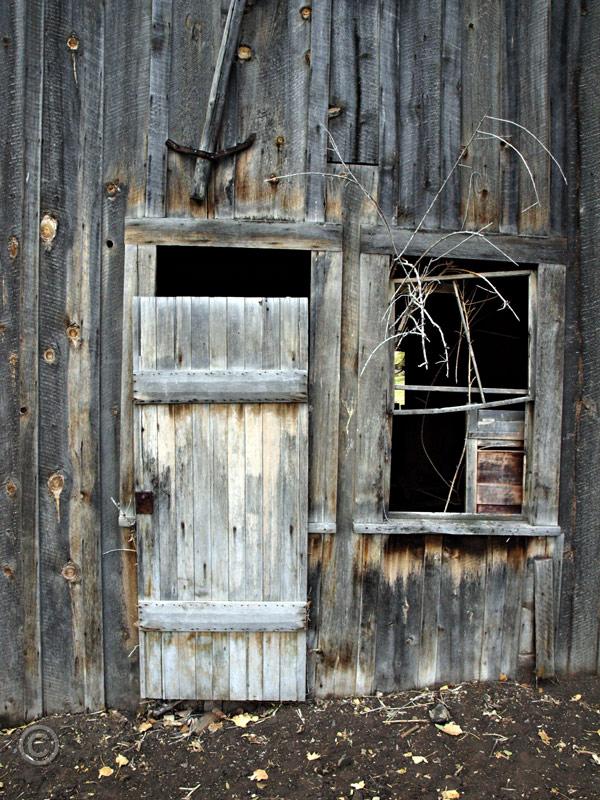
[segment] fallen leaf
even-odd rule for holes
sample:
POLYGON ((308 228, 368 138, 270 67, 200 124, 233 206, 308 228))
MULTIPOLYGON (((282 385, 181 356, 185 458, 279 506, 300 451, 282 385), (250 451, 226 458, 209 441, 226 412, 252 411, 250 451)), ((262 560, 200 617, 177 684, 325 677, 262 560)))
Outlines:
POLYGON ((263 769, 256 769, 249 777, 250 780, 259 781, 268 781, 268 773, 263 769))
POLYGON ((204 750, 203 746, 200 740, 198 739, 193 739, 191 742, 190 747, 192 751, 197 752, 203 752, 204 750))
POLYGON ((600 757, 598 754, 594 753, 592 753, 592 760, 595 764, 600 766, 600 757))
POLYGON ((111 767, 107 766, 104 766, 99 769, 99 778, 102 777, 108 777, 112 775, 113 775, 114 771, 111 767))
POLYGON ((223 723, 221 722, 213 722, 208 725, 208 731, 212 733, 213 733, 223 728, 223 723))
POLYGON ((570 699, 571 702, 577 702, 581 700, 582 695, 578 693, 573 696, 570 699))
POLYGON ((317 760, 321 758, 320 754, 316 752, 306 752, 306 757, 308 761, 312 761, 317 760))
POLYGON ((549 745, 551 740, 551 738, 544 729, 540 729, 538 732, 538 736, 542 741, 544 744, 549 745))
POLYGON ((397 773, 400 774, 406 774, 407 770, 407 769, 403 767, 396 770, 397 773))
POLYGON ((246 728, 250 722, 254 722, 258 721, 258 715, 251 715, 247 713, 242 713, 232 717, 231 720, 236 726, 242 728, 246 728))
POLYGON ((436 727, 441 731, 451 736, 460 736, 463 732, 462 728, 457 724, 453 722, 449 722, 443 725, 436 724, 436 727))
POLYGON ((428 763, 427 758, 423 756, 421 756, 415 755, 417 756, 412 756, 412 759, 413 763, 417 765, 423 763, 428 763))
POLYGON ((353 783, 350 784, 351 788, 358 790, 365 788, 365 784, 364 780, 360 780, 359 782, 353 783))
POLYGON ((122 754, 118 754, 115 760, 118 766, 124 766, 128 764, 129 763, 129 759, 123 755, 122 754))
POLYGON ((508 681, 508 677, 506 674, 502 673, 501 672, 498 679, 500 682, 504 682, 508 681))
POLYGON ((446 790, 442 791, 441 796, 441 800, 459 800, 461 794, 456 790, 452 789, 450 790, 446 790))
POLYGON ((138 732, 143 733, 149 730, 153 727, 154 723, 155 722, 149 721, 144 721, 137 728, 138 732))

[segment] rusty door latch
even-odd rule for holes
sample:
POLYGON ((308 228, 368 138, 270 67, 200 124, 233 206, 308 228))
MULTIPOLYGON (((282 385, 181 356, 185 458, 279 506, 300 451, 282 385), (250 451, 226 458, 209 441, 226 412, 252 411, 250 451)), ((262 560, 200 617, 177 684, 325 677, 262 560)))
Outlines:
POLYGON ((139 515, 152 515, 154 512, 154 491, 135 491, 135 512, 139 515))

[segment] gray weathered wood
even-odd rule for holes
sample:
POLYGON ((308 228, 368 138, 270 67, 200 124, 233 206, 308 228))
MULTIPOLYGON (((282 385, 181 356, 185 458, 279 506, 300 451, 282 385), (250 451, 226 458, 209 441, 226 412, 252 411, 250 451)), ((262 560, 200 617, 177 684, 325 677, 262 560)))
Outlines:
MULTIPOLYGON (((140 515, 140 595, 142 624, 144 619, 143 603, 160 601, 173 620, 141 625, 144 689, 149 696, 227 699, 303 699, 305 692, 305 632, 295 624, 266 622, 265 628, 256 625, 261 616, 252 603, 291 602, 306 608, 306 518, 307 490, 306 459, 301 450, 307 446, 307 402, 281 403, 244 402, 239 392, 226 403, 145 403, 136 405, 136 460, 144 479, 139 488, 156 491, 153 516, 140 515), (218 622, 222 602, 230 613, 242 608, 240 624, 218 622), (156 436, 147 434, 154 415, 156 436), (248 614, 255 621, 255 627, 246 625, 248 614), (159 599, 152 593, 160 585, 159 599)), ((204 374, 233 384, 242 375, 299 373, 307 383, 307 300, 255 298, 135 298, 133 317, 139 319, 139 334, 134 330, 133 341, 139 352, 133 363, 141 375, 149 367, 166 369, 175 381, 177 375, 204 374), (157 356, 152 364, 153 341, 157 356)))
POLYGON ((4 110, 5 155, 0 166, 0 180, 5 188, 0 204, 0 226, 5 247, 2 259, 3 292, 0 301, 0 319, 3 333, 0 343, 0 410, 4 423, 0 438, 0 452, 2 456, 0 510, 2 533, 0 537, 0 563, 5 565, 0 586, 0 638, 6 643, 4 678, 0 685, 0 725, 9 726, 42 715, 42 676, 40 626, 38 491, 38 410, 37 373, 39 362, 38 326, 39 232, 39 203, 41 114, 44 22, 41 2, 3 4, 0 10, 0 25, 6 45, 0 67, 0 101, 4 110), (29 189, 25 180, 26 174, 30 179, 29 189), (22 56, 26 51, 32 62, 22 56), (25 128, 30 135, 22 136, 25 128))
POLYGON ((145 210, 147 216, 164 216, 166 207, 167 177, 167 153, 165 142, 169 135, 169 113, 168 98, 171 51, 172 0, 152 0, 152 22, 150 58, 147 164, 146 195, 145 210))
MULTIPOLYGON (((132 244, 181 245, 192 244, 221 247, 250 247, 292 249, 328 250, 339 251, 341 247, 341 226, 336 223, 298 222, 294 224, 285 222, 251 220, 219 220, 166 218, 127 219, 126 240, 132 244)), ((504 253, 517 262, 538 263, 542 262, 563 263, 567 261, 566 240, 561 237, 532 237, 491 234, 485 238, 466 234, 448 235, 424 231, 416 233, 410 228, 392 228, 393 242, 385 226, 367 225, 361 228, 361 252, 383 255, 403 251, 409 256, 421 256, 426 250, 431 257, 442 255, 461 241, 460 246, 452 253, 457 258, 506 261, 504 253)))
POLYGON ((309 391, 310 413, 309 417, 311 449, 309 476, 309 517, 311 522, 319 525, 319 532, 326 532, 328 524, 335 530, 338 451, 340 340, 341 310, 341 256, 337 254, 317 252, 312 255, 311 274, 310 332, 311 340, 311 357, 309 367, 309 391))
POLYGON ((310 54, 311 20, 300 12, 303 7, 292 0, 262 0, 248 6, 243 25, 243 45, 248 48, 249 60, 239 60, 236 66, 238 141, 245 141, 250 134, 256 134, 256 141, 252 147, 236 156, 234 213, 237 218, 265 218, 295 220, 304 220, 306 195, 305 187, 308 92, 310 73, 310 54), (295 175, 281 180, 268 180, 277 175, 295 175))
POLYGON ((535 393, 531 463, 527 493, 530 520, 536 524, 556 524, 558 519, 561 431, 564 358, 564 325, 565 269, 560 265, 541 264, 537 275, 538 297, 538 308, 534 371, 535 393))
MULTIPOLYGON (((99 393, 101 436, 100 455, 102 518, 101 534, 102 552, 114 551, 103 557, 102 583, 105 690, 106 703, 111 707, 127 708, 136 707, 139 699, 136 616, 136 565, 128 528, 119 528, 114 500, 120 497, 120 447, 121 362, 123 322, 124 238, 124 217, 139 217, 145 212, 146 192, 146 133, 148 124, 151 28, 151 4, 144 3, 133 6, 114 0, 107 0, 104 9, 104 45, 100 54, 104 81, 104 91, 102 180, 93 191, 102 191, 103 213, 101 266, 102 286, 96 301, 100 306, 100 389, 99 393)), ((97 117, 92 137, 98 138, 97 117)), ((58 47, 65 47, 63 38, 58 47)), ((82 42, 80 52, 87 46, 82 42)))
POLYGON ((360 290, 360 229, 358 213, 361 199, 357 189, 349 184, 345 190, 343 208, 344 217, 343 230, 342 287, 341 295, 342 319, 340 355, 340 393, 337 486, 336 533, 333 539, 332 551, 322 565, 322 582, 319 646, 324 658, 317 665, 316 682, 322 695, 349 695, 354 693, 356 684, 357 631, 360 614, 360 586, 353 576, 353 565, 357 543, 353 535, 354 493, 356 474, 358 367, 359 304, 360 290))
POLYGON ((537 678, 550 678, 555 676, 554 649, 555 632, 554 627, 554 592, 553 563, 551 558, 539 558, 534 560, 534 569, 535 591, 534 599, 535 627, 535 665, 537 678))
POLYGON ((235 220, 217 220, 168 218, 166 219, 129 219, 127 225, 127 243, 136 244, 200 245, 226 247, 332 250, 341 250, 341 229, 337 224, 297 223, 235 220))
POLYGON ((186 371, 182 370, 134 371, 133 382, 133 398, 136 403, 295 403, 307 400, 307 390, 308 374, 306 370, 246 370, 236 369, 212 371, 206 370, 192 370, 186 371))
MULTIPOLYGON (((215 151, 226 97, 228 83, 235 52, 237 47, 246 0, 230 0, 229 9, 223 32, 221 46, 218 54, 203 127, 198 148, 210 152, 215 151)), ((211 161, 204 159, 197 159, 194 175, 192 194, 193 199, 202 202, 205 198, 208 178, 210 174, 211 161)))
POLYGON ((329 120, 329 128, 340 154, 330 151, 328 161, 352 164, 378 164, 378 137, 379 65, 378 61, 379 3, 366 3, 359 0, 331 0, 331 46, 329 100, 330 108, 339 109, 329 120))
POLYGON ((306 221, 324 221, 325 215, 326 179, 323 174, 327 172, 327 150, 329 145, 327 133, 328 125, 331 30, 331 10, 332 0, 322 0, 312 9, 311 22, 310 59, 310 83, 309 88, 306 169, 308 173, 306 183, 306 221))
POLYGON ((139 601, 139 624, 141 629, 145 630, 189 632, 222 632, 226 631, 237 632, 295 631, 303 629, 306 625, 306 602, 204 601, 200 600, 156 601, 139 601))
POLYGON ((56 219, 55 236, 48 238, 38 229, 40 253, 39 324, 39 415, 39 461, 40 589, 42 601, 41 625, 44 711, 100 709, 104 703, 104 675, 102 629, 100 479, 99 451, 100 437, 97 334, 99 323, 101 192, 102 151, 97 133, 103 119, 103 74, 101 54, 104 34, 103 15, 96 7, 62 3, 44 7, 44 82, 39 205, 43 215, 56 219), (68 12, 71 29, 84 32, 91 57, 85 58, 66 47, 62 16, 68 12), (75 580, 69 580, 63 568, 72 562, 75 580), (79 336, 71 338, 67 330, 75 322, 79 336))
MULTIPOLYGON (((443 5, 435 0, 409 0, 404 5, 399 22, 399 42, 400 62, 397 76, 399 99, 398 219, 405 225, 415 225, 421 221, 442 183, 441 166, 440 134, 441 130, 441 87, 442 71, 440 67, 443 5)), ((424 228, 436 228, 439 223, 441 205, 437 202, 422 223, 424 228)))
POLYGON ((556 525, 532 525, 525 521, 515 520, 514 515, 500 516, 496 519, 483 519, 478 515, 428 515, 414 512, 414 515, 403 514, 402 517, 394 515, 385 522, 355 522, 353 527, 356 533, 367 534, 398 534, 402 535, 427 534, 436 534, 470 536, 527 536, 531 537, 548 536, 559 536, 562 530, 556 525))
POLYGON ((380 85, 379 126, 379 203, 382 212, 390 223, 397 221, 399 160, 398 141, 399 109, 398 88, 399 62, 400 57, 399 42, 399 30, 401 15, 399 4, 393 0, 382 0, 380 11, 379 54, 379 81, 380 85))

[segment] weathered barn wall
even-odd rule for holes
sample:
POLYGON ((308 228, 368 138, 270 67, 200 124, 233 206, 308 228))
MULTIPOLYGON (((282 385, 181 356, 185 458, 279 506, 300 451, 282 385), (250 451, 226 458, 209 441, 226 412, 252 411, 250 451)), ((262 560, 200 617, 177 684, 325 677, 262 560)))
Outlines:
MULTIPOLYGON (((0 96, 3 110, 0 276, 0 525, 0 717, 16 720, 52 711, 135 704, 137 696, 135 555, 128 530, 118 527, 120 435, 125 217, 174 216, 340 221, 344 205, 340 182, 315 175, 265 182, 271 175, 343 170, 327 147, 326 125, 363 182, 375 189, 387 218, 404 227, 419 221, 484 113, 514 119, 534 131, 566 166, 571 184, 566 192, 555 167, 514 128, 509 142, 526 149, 539 188, 540 205, 521 215, 533 199, 528 177, 501 142, 479 142, 450 180, 423 227, 448 230, 466 223, 509 234, 569 236, 567 380, 565 394, 562 518, 566 539, 557 663, 563 671, 598 670, 600 510, 595 478, 598 468, 597 222, 600 7, 586 1, 373 0, 368 2, 249 0, 240 38, 251 58, 234 63, 219 145, 228 146, 256 132, 254 147, 215 166, 206 203, 189 201, 194 161, 164 149, 165 138, 197 146, 228 2, 200 0, 146 0, 84 4, 69 0, 0 3, 0 96)), ((322 432, 311 456, 311 520, 330 532, 310 536, 311 678, 317 691, 349 692, 510 673, 531 662, 533 641, 532 555, 546 552, 546 542, 356 535, 350 530, 355 498, 361 516, 382 505, 386 432, 368 425, 371 387, 358 377, 348 347, 360 354, 376 334, 366 323, 383 290, 384 257, 359 255, 350 243, 344 252, 313 255, 311 381, 316 390, 310 430, 322 432), (348 442, 337 404, 340 388, 356 408, 354 442, 348 442), (355 448, 348 464, 339 445, 355 448)))

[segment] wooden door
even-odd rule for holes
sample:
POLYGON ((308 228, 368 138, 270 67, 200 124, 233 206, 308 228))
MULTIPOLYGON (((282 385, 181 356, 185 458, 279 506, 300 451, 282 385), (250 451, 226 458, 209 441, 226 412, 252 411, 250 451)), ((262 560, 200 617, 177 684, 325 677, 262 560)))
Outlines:
POLYGON ((305 698, 307 502, 307 300, 292 298, 168 298, 138 297, 134 299, 134 410, 141 687, 142 697, 252 700, 300 700, 305 698))

